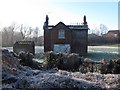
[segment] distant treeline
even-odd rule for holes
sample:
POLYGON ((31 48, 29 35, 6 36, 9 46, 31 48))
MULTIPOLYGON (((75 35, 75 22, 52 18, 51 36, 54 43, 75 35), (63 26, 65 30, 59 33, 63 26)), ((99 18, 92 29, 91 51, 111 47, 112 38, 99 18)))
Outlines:
POLYGON ((13 44, 17 41, 23 41, 21 40, 30 41, 34 41, 35 45, 38 46, 43 46, 44 45, 43 42, 44 44, 44 40, 43 36, 33 37, 28 37, 24 39, 23 40, 20 32, 14 32, 14 33, 13 37, 9 31, 6 35, 6 32, 2 32, 2 46, 5 47, 9 47, 13 46, 13 44))
POLYGON ((95 34, 89 34, 88 37, 88 45, 103 45, 116 44, 120 44, 120 39, 119 35, 110 34, 112 35, 105 34, 100 36, 95 34))
MULTIPOLYGON (((120 41, 118 37, 107 37, 104 35, 105 36, 101 36, 94 34, 89 34, 88 37, 88 45, 105 45, 116 44, 120 44, 120 41)), ((7 33, 10 35, 8 35, 4 32, 2 32, 2 45, 3 47, 8 46, 13 46, 13 44, 17 41, 23 40, 21 34, 18 32, 14 32, 14 35, 12 39, 12 35, 11 37, 10 33, 7 33)), ((44 36, 41 36, 37 37, 29 37, 24 40, 33 41, 34 41, 36 46, 43 46, 44 44, 44 36)))
POLYGON ((39 36, 38 33, 38 31, 40 31, 38 27, 33 28, 29 26, 26 26, 22 24, 18 24, 14 23, 10 25, 11 26, 3 27, 0 31, 1 33, 2 31, 2 46, 5 47, 9 47, 13 46, 13 44, 17 41, 23 41, 21 40, 28 41, 34 41, 35 43, 35 45, 42 46, 44 41, 43 38, 44 40, 43 36, 39 36))
MULTIPOLYGON (((1 33, 2 31, 2 46, 4 47, 8 47, 13 46, 13 44, 17 41, 26 40, 30 41, 34 41, 35 43, 35 45, 40 46, 44 45, 44 36, 39 36, 38 30, 39 31, 41 30, 37 27, 32 28, 32 27, 21 24, 14 23, 9 26, 5 27, 3 27, 0 31, 1 33)), ((89 34, 88 37, 88 45, 102 45, 113 44, 117 44, 119 43, 120 45, 120 34, 116 33, 116 31, 118 32, 118 30, 112 30, 114 31, 110 31, 110 33, 108 30, 108 33, 100 35, 94 34, 89 34)))

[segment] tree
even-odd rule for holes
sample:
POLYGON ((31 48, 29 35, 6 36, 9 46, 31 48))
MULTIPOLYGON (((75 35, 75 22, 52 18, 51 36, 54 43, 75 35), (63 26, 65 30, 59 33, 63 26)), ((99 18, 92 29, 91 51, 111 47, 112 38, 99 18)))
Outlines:
MULTIPOLYGON (((2 45, 2 32, 0 30, 0 49, 2 45)), ((1 52, 0 51, 0 53, 1 53, 1 52)))
POLYGON ((15 43, 17 41, 21 41, 22 39, 21 33, 17 31, 15 32, 14 33, 14 38, 13 42, 15 43))
POLYGON ((99 36, 100 34, 100 32, 98 28, 97 27, 95 28, 96 34, 97 35, 99 36))
POLYGON ((28 26, 24 26, 22 23, 19 27, 20 32, 23 40, 26 40, 31 34, 33 30, 32 28, 28 26))
POLYGON ((39 43, 38 31, 39 29, 37 26, 35 29, 29 26, 28 26, 21 24, 13 23, 9 26, 3 27, 1 31, 2 33, 2 45, 5 46, 13 46, 13 45, 16 41, 27 40, 31 40, 29 41, 33 40, 38 46, 38 44, 42 44, 43 40, 44 39, 39 39, 42 41, 39 43))
POLYGON ((10 43, 8 44, 13 45, 14 42, 14 35, 16 30, 17 30, 18 26, 16 23, 13 23, 8 27, 8 30, 9 30, 9 37, 10 37, 9 39, 10 39, 10 43), (11 43, 11 44, 10 43, 11 43))
POLYGON ((35 37, 35 41, 37 44, 38 32, 39 28, 37 27, 36 27, 33 34, 33 37, 35 37))
POLYGON ((2 38, 3 46, 9 46, 7 45, 12 46, 13 45, 14 33, 17 28, 16 25, 16 23, 12 23, 11 25, 6 27, 2 28, 2 38))
POLYGON ((107 26, 103 24, 100 24, 100 27, 101 35, 106 33, 108 30, 107 26))

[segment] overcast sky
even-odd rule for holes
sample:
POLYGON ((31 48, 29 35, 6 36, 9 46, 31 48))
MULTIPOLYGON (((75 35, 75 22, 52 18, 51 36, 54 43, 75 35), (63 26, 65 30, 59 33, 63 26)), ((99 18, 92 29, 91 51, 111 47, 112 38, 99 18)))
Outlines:
MULTIPOLYGON (((28 25, 34 27, 39 27, 40 31, 40 35, 43 35, 43 26, 45 19, 46 14, 48 14, 49 18, 49 24, 51 25, 55 25, 59 22, 61 21, 65 23, 66 25, 69 24, 78 24, 83 22, 83 16, 86 15, 88 24, 90 29, 95 29, 96 27, 99 28, 99 25, 102 24, 106 25, 110 31, 111 30, 118 29, 118 1, 116 0, 112 0, 113 2, 110 0, 108 0, 105 2, 95 2, 95 0, 83 2, 83 0, 44 0, 0 0, 0 26, 5 26, 9 25, 14 22, 18 23, 19 24, 23 24, 28 25)), ((105 0, 101 0, 103 1, 105 0)))

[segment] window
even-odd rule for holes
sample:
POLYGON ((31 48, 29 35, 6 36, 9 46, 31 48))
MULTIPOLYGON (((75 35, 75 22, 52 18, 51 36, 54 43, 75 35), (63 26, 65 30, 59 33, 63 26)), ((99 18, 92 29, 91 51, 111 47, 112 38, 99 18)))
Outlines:
POLYGON ((70 44, 54 44, 54 49, 52 50, 56 53, 61 53, 59 52, 64 53, 70 53, 71 48, 70 44))
POLYGON ((65 31, 61 29, 60 31, 59 29, 58 35, 59 40, 60 39, 64 39, 65 37, 65 31))

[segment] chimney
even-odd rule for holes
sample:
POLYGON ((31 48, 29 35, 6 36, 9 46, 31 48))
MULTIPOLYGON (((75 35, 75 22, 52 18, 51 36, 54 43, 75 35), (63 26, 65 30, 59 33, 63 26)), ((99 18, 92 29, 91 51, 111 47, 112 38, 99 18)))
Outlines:
POLYGON ((43 26, 43 28, 45 31, 48 27, 49 21, 48 23, 49 19, 47 14, 46 16, 46 19, 43 26))
POLYGON ((87 25, 86 16, 84 14, 83 23, 85 25, 87 25))

